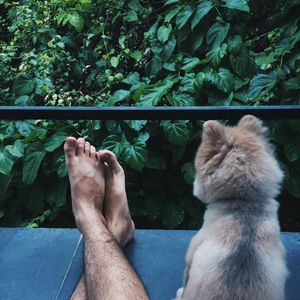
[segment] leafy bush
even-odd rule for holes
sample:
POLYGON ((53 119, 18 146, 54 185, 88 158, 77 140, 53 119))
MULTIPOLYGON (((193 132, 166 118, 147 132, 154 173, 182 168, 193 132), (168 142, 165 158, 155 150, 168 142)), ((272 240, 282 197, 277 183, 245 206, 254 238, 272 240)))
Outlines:
MULTIPOLYGON (((201 1, 91 0, 14 1, 0 0, 0 77, 0 104, 5 105, 55 105, 59 106, 88 105, 106 106, 121 105, 153 106, 158 105, 184 106, 191 105, 247 105, 298 104, 300 84, 300 32, 297 11, 300 4, 299 0, 288 1, 208 0, 201 1)), ((98 147, 113 150, 124 165, 127 175, 127 189, 132 213, 139 227, 196 228, 201 224, 204 207, 191 196, 193 176, 193 157, 198 146, 202 122, 180 121, 64 121, 27 120, 14 122, 1 121, 0 172, 0 225, 57 226, 70 226, 72 222, 67 178, 62 147, 63 142, 68 135, 83 136, 98 147)), ((299 121, 269 122, 271 135, 286 174, 286 179, 281 199, 281 222, 284 229, 299 229, 300 203, 300 166, 299 121)))

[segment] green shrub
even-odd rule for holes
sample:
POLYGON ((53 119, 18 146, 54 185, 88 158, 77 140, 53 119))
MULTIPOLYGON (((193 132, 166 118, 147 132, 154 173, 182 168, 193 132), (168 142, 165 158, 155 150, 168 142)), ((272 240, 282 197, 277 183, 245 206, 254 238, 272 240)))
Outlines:
MULTIPOLYGON (((90 0, 14 1, 0 0, 0 105, 53 105, 62 106, 85 105, 110 106, 118 105, 139 106, 169 105, 174 106, 201 105, 248 105, 299 104, 300 74, 300 32, 297 11, 300 1, 260 1, 210 0, 200 1, 90 0)), ((0 225, 57 226, 71 226, 72 219, 62 145, 67 135, 83 136, 100 148, 112 149, 122 162, 127 174, 127 189, 132 213, 139 227, 196 228, 201 224, 204 207, 192 197, 193 165, 194 154, 198 146, 202 122, 180 121, 53 121, 38 120, 34 121, 0 122, 0 225)), ((300 162, 299 121, 269 122, 271 135, 286 174, 284 188, 281 198, 281 223, 284 229, 299 229, 300 203, 300 162)))

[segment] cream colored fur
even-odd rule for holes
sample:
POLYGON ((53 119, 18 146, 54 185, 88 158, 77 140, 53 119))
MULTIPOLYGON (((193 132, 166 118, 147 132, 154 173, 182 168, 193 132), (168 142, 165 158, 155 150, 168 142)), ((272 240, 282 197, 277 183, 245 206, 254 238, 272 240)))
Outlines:
POLYGON ((278 195, 283 175, 275 158, 272 149, 267 140, 267 131, 260 120, 252 116, 244 116, 236 127, 226 127, 215 121, 208 121, 204 124, 202 140, 195 159, 196 176, 194 184, 194 195, 207 204, 203 226, 191 242, 186 257, 186 268, 184 276, 184 285, 177 293, 177 299, 188 300, 283 300, 285 281, 288 273, 285 262, 284 248, 280 240, 280 231, 277 214, 278 205, 274 198, 278 195))

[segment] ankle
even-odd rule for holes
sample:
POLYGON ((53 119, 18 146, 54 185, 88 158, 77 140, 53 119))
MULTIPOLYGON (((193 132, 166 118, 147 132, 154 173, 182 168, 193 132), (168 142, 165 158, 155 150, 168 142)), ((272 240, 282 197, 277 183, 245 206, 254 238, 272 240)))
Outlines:
POLYGON ((122 247, 126 245, 132 238, 134 234, 135 228, 134 224, 131 218, 129 217, 125 217, 121 218, 112 220, 107 220, 107 226, 110 231, 122 247))
POLYGON ((78 212, 74 213, 75 221, 78 228, 81 232, 83 234, 84 234, 96 227, 96 228, 100 227, 100 229, 106 228, 106 221, 102 214, 94 209, 86 208, 84 209, 83 209, 78 212))

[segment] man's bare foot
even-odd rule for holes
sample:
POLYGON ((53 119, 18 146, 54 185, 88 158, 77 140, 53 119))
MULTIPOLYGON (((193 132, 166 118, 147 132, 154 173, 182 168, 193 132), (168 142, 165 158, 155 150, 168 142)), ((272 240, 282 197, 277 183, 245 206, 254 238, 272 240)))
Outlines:
POLYGON ((105 225, 105 221, 102 215, 103 202, 105 191, 105 167, 103 161, 99 159, 96 149, 82 138, 76 139, 73 137, 68 137, 64 145, 64 148, 71 189, 72 201, 72 206, 73 212, 77 226, 82 233, 86 232, 86 227, 93 226, 94 222, 101 222, 105 225))
POLYGON ((104 212, 104 216, 107 222, 107 226, 110 231, 121 246, 125 246, 133 237, 135 229, 135 226, 131 218, 128 205, 125 187, 125 176, 124 171, 120 164, 119 164, 115 155, 112 151, 104 150, 99 153, 100 159, 106 163, 105 168, 105 195, 103 211, 104 212))

